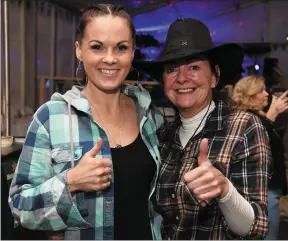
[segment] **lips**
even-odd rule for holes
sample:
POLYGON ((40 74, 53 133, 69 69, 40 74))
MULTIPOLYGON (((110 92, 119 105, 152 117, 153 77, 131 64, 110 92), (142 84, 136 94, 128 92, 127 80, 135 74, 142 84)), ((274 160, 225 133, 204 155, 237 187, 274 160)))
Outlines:
POLYGON ((195 88, 183 88, 181 89, 177 89, 177 92, 180 93, 185 93, 194 92, 195 88))
POLYGON ((115 76, 119 70, 120 69, 100 69, 100 71, 103 75, 108 76, 115 76))

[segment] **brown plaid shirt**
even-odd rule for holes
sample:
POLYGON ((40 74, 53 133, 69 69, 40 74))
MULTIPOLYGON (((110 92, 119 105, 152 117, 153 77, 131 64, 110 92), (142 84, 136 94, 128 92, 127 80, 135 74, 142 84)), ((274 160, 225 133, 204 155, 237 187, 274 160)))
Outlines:
POLYGON ((155 199, 155 209, 163 216, 163 220, 161 228, 163 239, 175 239, 179 240, 192 239, 263 239, 268 231, 267 210, 267 195, 268 179, 270 175, 271 154, 267 134, 259 119, 251 113, 240 111, 230 111, 227 105, 223 102, 219 102, 208 118, 202 131, 190 140, 184 150, 181 144, 178 133, 181 123, 179 119, 172 123, 167 123, 160 129, 159 133, 160 149, 162 157, 162 163, 160 171, 158 185, 156 186, 155 199), (200 140, 205 137, 209 139, 209 159, 213 164, 217 168, 229 179, 238 191, 245 199, 251 203, 255 213, 255 220, 249 233, 245 237, 241 237, 232 232, 227 225, 215 198, 206 203, 200 203, 188 189, 183 180, 183 177, 186 172, 196 167, 200 140))

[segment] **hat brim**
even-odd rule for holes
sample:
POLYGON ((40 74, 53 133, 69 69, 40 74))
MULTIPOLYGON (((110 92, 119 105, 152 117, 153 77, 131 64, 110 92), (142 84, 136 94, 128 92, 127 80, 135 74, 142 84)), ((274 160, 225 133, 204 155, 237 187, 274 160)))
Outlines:
POLYGON ((163 83, 163 79, 164 65, 169 63, 183 59, 192 58, 197 55, 201 54, 205 54, 214 64, 219 65, 220 71, 220 84, 223 85, 229 84, 227 80, 235 78, 235 75, 241 73, 242 69, 242 65, 244 57, 244 52, 241 46, 237 44, 233 43, 226 43, 207 50, 203 50, 187 49, 184 55, 178 55, 170 56, 167 58, 163 58, 156 60, 152 61, 136 60, 133 61, 133 66, 137 68, 142 70, 154 79, 159 82, 163 83))

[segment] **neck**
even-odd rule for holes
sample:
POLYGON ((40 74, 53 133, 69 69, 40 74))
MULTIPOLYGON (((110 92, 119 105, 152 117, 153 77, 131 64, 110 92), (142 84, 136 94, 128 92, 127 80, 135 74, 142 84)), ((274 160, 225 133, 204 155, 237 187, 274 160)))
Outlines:
POLYGON ((179 110, 181 117, 186 118, 191 118, 198 114, 200 112, 207 107, 208 107, 208 106, 212 100, 212 98, 208 98, 203 104, 198 107, 195 108, 195 107, 188 109, 181 109, 183 110, 179 109, 179 110))
POLYGON ((89 81, 87 85, 82 92, 86 97, 92 106, 96 107, 98 111, 99 111, 112 114, 116 113, 120 113, 118 112, 121 111, 121 101, 120 99, 121 95, 120 88, 118 91, 112 92, 104 92, 100 90, 92 84, 89 81))

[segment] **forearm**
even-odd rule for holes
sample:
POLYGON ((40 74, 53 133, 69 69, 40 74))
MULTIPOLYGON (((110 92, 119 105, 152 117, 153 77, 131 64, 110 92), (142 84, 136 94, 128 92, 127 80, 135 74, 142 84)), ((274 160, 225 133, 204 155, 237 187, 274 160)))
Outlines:
POLYGON ((218 204, 221 210, 227 224, 231 231, 240 236, 244 236, 248 234, 253 224, 255 216, 254 211, 250 203, 240 195, 229 180, 229 191, 227 195, 223 198, 218 200, 218 204))
POLYGON ((77 212, 77 208, 70 194, 66 180, 66 171, 38 185, 30 184, 18 185, 16 182, 17 178, 14 178, 11 186, 9 198, 9 202, 12 213, 16 221, 20 222, 23 227, 34 230, 46 230, 53 231, 62 230, 75 225, 79 225, 83 224, 79 217, 78 221, 74 219, 73 224, 69 223, 69 219, 67 219, 67 215, 71 215, 71 212, 77 212))

